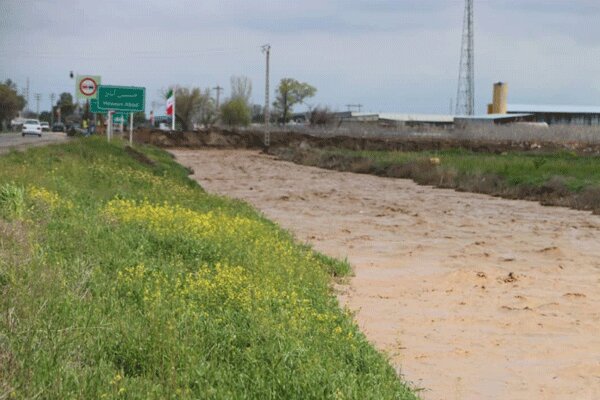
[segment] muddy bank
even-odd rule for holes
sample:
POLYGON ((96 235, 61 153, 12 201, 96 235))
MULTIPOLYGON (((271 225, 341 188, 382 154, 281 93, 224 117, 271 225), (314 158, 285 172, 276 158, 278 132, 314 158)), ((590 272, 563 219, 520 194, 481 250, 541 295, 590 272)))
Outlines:
MULTIPOLYGON (((459 148, 471 151, 501 154, 502 152, 518 151, 549 152, 565 150, 585 154, 600 154, 600 144, 558 143, 539 141, 491 141, 439 138, 429 137, 387 137, 383 138, 371 137, 352 137, 348 136, 322 137, 301 133, 275 131, 271 133, 271 149, 275 150, 284 147, 305 149, 310 148, 325 148, 332 147, 351 150, 382 150, 405 151, 446 150, 459 148)), ((226 148, 249 149, 263 149, 263 143, 264 133, 257 131, 242 131, 217 128, 195 132, 165 132, 157 130, 141 129, 135 131, 134 140, 141 143, 147 143, 166 148, 226 148)))
MULTIPOLYGON (((535 201, 548 206, 561 206, 600 214, 600 187, 590 187, 578 193, 571 192, 560 178, 551 179, 542 186, 536 186, 523 184, 516 186, 510 185, 501 176, 490 174, 458 175, 430 162, 426 159, 383 167, 375 165, 370 159, 351 156, 337 155, 323 155, 317 150, 331 148, 353 150, 422 151, 440 151, 454 149, 463 149, 475 152, 499 154, 517 152, 549 153, 563 151, 568 151, 587 156, 600 155, 600 145, 571 143, 561 144, 550 142, 457 140, 438 138, 413 138, 401 137, 387 138, 333 137, 318 137, 306 134, 274 131, 271 135, 271 145, 267 152, 281 159, 299 164, 346 172, 363 173, 386 177, 411 179, 420 184, 453 189, 461 191, 487 194, 510 199, 519 199, 535 201)), ((263 149, 264 132, 230 130, 213 128, 209 130, 196 132, 165 132, 157 130, 137 130, 134 137, 137 142, 147 143, 166 148, 179 148, 198 149, 207 148, 230 149, 263 149)))
POLYGON ((435 160, 425 158, 404 163, 381 166, 366 158, 347 155, 321 153, 312 149, 284 147, 270 150, 272 154, 283 160, 305 165, 345 172, 369 174, 385 177, 411 179, 418 184, 453 189, 459 191, 488 194, 509 199, 517 199, 539 201, 542 205, 553 206, 562 206, 580 210, 591 211, 596 214, 600 214, 600 187, 589 187, 578 193, 570 191, 563 180, 558 177, 552 178, 542 185, 538 186, 523 184, 517 186, 511 185, 501 176, 493 174, 460 175, 439 165, 435 160))

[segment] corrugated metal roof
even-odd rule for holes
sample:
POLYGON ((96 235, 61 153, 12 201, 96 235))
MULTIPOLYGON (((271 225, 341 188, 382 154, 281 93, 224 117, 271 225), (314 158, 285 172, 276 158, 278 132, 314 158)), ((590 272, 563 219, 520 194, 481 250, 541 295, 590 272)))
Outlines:
POLYGON ((600 106, 586 106, 564 105, 538 105, 516 104, 507 104, 507 111, 511 113, 558 113, 581 114, 600 114, 600 106))
POLYGON ((378 113, 366 112, 352 112, 350 113, 351 117, 378 117, 379 114, 378 113))
POLYGON ((453 123, 455 117, 450 115, 426 114, 409 114, 387 113, 379 113, 379 118, 381 119, 404 122, 418 122, 447 123, 453 123))
POLYGON ((364 118, 368 117, 377 118, 379 114, 375 113, 359 112, 352 111, 349 115, 353 118, 364 118))
POLYGON ((458 120, 491 120, 510 119, 522 117, 532 116, 534 114, 528 113, 516 113, 512 114, 488 114, 468 116, 456 116, 455 118, 458 120))

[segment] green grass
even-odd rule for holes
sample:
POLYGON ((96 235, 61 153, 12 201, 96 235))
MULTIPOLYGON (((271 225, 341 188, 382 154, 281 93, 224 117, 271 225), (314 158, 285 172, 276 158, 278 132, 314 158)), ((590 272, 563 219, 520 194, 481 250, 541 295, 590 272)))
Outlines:
POLYGON ((92 138, 0 156, 0 398, 35 399, 171 399, 415 399, 415 395, 399 380, 385 358, 371 347, 349 316, 339 306, 329 287, 332 277, 349 273, 348 264, 314 253, 244 203, 206 194, 167 153, 150 147, 137 148, 154 162, 142 163, 126 152, 122 145, 92 138))
POLYGON ((408 152, 388 151, 353 151, 336 149, 323 151, 323 155, 334 154, 355 157, 363 157, 372 161, 376 167, 384 168, 393 165, 401 165, 412 161, 425 160, 434 157, 440 158, 440 169, 450 171, 457 176, 494 175, 501 177, 510 186, 528 185, 536 187, 540 187, 552 179, 558 177, 563 180, 567 188, 573 192, 578 192, 587 187, 600 186, 600 157, 594 156, 582 156, 568 151, 548 154, 511 152, 503 154, 495 154, 469 151, 460 149, 440 151, 408 152))

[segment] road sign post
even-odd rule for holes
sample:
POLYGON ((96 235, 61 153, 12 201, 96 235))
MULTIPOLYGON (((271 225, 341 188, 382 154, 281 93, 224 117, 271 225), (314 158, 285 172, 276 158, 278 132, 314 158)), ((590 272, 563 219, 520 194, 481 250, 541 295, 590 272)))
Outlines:
POLYGON ((133 113, 130 113, 129 124, 129 145, 132 146, 132 142, 133 136, 132 132, 133 130, 133 113))
POLYGON ((108 112, 107 131, 107 139, 110 143, 111 140, 113 127, 112 114, 114 112, 110 111, 108 112))

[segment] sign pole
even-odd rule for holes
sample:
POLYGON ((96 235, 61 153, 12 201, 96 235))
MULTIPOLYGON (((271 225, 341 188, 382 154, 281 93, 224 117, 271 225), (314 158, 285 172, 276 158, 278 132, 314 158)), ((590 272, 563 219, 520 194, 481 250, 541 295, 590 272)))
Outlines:
POLYGON ((112 137, 113 124, 112 115, 112 111, 109 111, 108 113, 108 117, 107 138, 108 142, 110 142, 112 137))
POLYGON ((130 113, 129 130, 129 145, 132 146, 132 140, 133 122, 133 112, 130 113))

